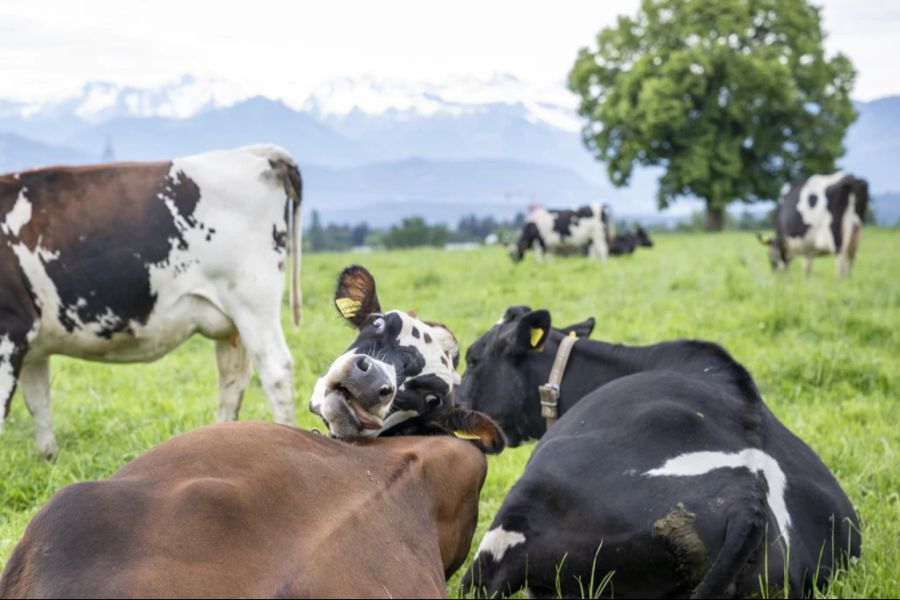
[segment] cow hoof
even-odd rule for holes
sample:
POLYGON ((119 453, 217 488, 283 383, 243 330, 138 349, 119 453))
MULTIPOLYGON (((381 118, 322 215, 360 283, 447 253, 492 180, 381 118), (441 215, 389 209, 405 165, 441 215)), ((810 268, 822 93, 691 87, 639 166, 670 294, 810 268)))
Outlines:
POLYGON ((57 445, 54 440, 53 442, 45 444, 39 444, 38 449, 38 453, 41 459, 50 461, 56 459, 59 453, 57 445))

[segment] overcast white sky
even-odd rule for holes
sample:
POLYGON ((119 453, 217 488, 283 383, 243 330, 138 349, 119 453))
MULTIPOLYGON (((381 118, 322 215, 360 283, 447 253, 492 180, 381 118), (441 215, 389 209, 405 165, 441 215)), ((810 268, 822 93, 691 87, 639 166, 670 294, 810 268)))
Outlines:
MULTIPOLYGON (((31 100, 48 99, 72 92, 87 81, 102 80, 149 87, 187 74, 231 80, 248 91, 276 97, 312 87, 335 76, 367 74, 380 77, 441 82, 453 76, 486 76, 506 71, 535 84, 562 82, 579 47, 591 44, 596 31, 613 23, 617 13, 635 13, 638 1, 566 0, 537 3, 503 0, 457 0, 442 3, 424 0, 381 0, 313 2, 256 0, 235 5, 221 0, 1 0, 0 13, 0 98, 31 100)), ((896 0, 827 0, 823 2, 828 52, 842 51, 851 57, 859 72, 854 98, 865 100, 900 92, 900 3, 896 0)))

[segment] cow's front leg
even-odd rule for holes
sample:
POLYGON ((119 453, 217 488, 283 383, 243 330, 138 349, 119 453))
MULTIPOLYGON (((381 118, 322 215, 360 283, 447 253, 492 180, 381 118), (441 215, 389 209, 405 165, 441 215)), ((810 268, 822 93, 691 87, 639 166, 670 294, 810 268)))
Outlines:
POLYGON ((539 263, 543 262, 544 254, 544 250, 543 245, 537 240, 533 243, 532 247, 534 254, 536 262, 539 263))
POLYGON ((44 357, 24 362, 19 379, 26 405, 35 422, 35 435, 38 452, 42 458, 51 459, 57 456, 58 452, 57 442, 54 434, 50 403, 49 357, 44 357))
POLYGON ((219 405, 217 417, 217 421, 232 421, 237 420, 245 390, 252 372, 250 360, 245 347, 239 335, 235 334, 227 340, 216 340, 216 353, 219 381, 219 405))
POLYGON ((603 262, 607 261, 609 253, 608 243, 603 235, 596 235, 591 242, 591 251, 593 256, 603 262))
POLYGON ((806 276, 809 277, 811 274, 814 259, 814 255, 808 253, 805 257, 805 269, 804 271, 806 276))
POLYGON ((15 389, 21 366, 21 356, 24 350, 16 345, 9 334, 0 334, 0 433, 4 428, 5 419, 9 412, 10 405, 15 389))

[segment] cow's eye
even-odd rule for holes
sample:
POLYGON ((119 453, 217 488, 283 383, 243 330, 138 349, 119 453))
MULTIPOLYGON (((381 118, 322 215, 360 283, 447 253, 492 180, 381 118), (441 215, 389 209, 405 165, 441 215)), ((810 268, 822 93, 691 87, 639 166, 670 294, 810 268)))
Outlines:
POLYGON ((425 398, 427 406, 432 409, 437 407, 440 403, 440 399, 437 395, 433 394, 428 394, 425 398))
POLYGON ((472 356, 467 356, 466 360, 467 364, 467 368, 471 368, 475 367, 478 362, 477 358, 476 358, 472 356))
POLYGON ((381 316, 372 321, 371 325, 378 334, 384 331, 385 325, 385 320, 381 316))

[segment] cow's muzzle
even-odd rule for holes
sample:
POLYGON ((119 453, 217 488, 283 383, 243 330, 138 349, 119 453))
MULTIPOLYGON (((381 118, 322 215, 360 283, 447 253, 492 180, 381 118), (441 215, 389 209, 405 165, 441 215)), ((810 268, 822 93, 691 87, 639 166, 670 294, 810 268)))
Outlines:
POLYGON ((396 392, 392 373, 379 362, 364 354, 350 354, 343 357, 339 364, 333 365, 317 384, 311 408, 325 420, 331 432, 340 437, 352 437, 373 435, 382 429, 391 403, 394 399, 396 392))

